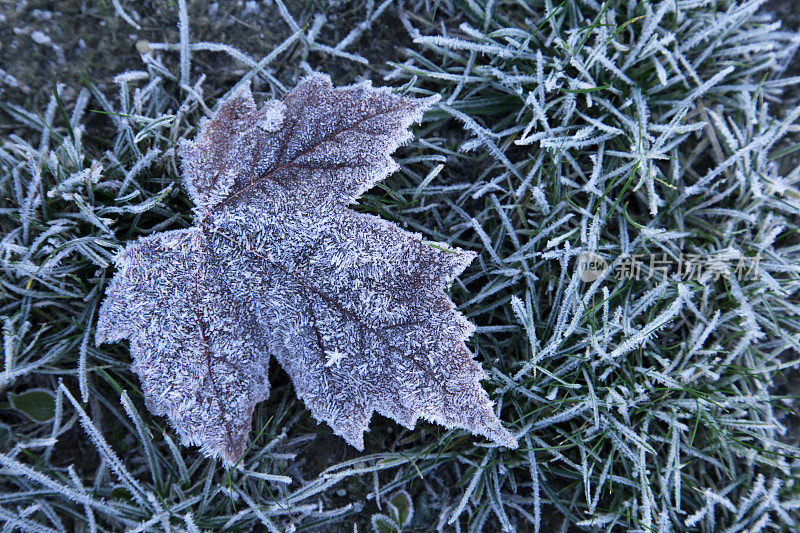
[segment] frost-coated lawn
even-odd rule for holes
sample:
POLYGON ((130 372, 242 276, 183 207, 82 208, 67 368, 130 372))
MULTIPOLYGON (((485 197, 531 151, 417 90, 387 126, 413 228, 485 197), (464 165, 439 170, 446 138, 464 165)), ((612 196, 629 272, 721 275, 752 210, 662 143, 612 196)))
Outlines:
MULTIPOLYGON (((168 24, 181 21, 176 43, 141 43, 141 62, 115 78, 116 92, 102 91, 100 79, 69 88, 54 83, 49 104, 38 110, 0 101, 0 288, 4 351, 0 376, 0 517, 12 531, 210 530, 429 531, 800 531, 800 460, 796 393, 778 387, 800 364, 800 196, 798 79, 785 74, 800 44, 800 34, 783 31, 754 1, 703 0, 623 1, 500 1, 270 2, 246 15, 246 24, 282 20, 286 39, 253 58, 230 43, 198 41, 192 34, 192 11, 180 0, 168 24), (219 101, 250 80, 257 102, 280 97, 310 71, 331 71, 338 86, 368 79, 414 97, 442 95, 396 154, 400 169, 365 195, 356 206, 435 240, 478 253, 478 258, 446 290, 461 312, 478 326, 468 345, 488 376, 482 383, 519 448, 512 451, 465 432, 420 421, 412 431, 375 415, 360 453, 313 419, 282 370, 272 363, 270 399, 255 410, 248 452, 231 468, 181 444, 165 418, 149 413, 125 342, 94 348, 95 324, 117 251, 141 236, 193 225, 192 204, 180 181, 179 141, 194 138, 219 101), (233 86, 203 66, 218 57, 245 75, 233 86), (390 30, 405 35, 377 61, 371 42, 390 30)), ((137 4, 113 0, 109 10, 135 28, 137 4)))

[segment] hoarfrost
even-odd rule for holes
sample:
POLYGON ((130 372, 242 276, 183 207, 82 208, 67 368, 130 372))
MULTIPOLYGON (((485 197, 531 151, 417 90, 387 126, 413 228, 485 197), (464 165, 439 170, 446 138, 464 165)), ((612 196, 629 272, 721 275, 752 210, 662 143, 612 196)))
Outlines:
POLYGON ((271 353, 291 377, 297 392, 317 420, 326 422, 351 445, 363 450, 363 435, 375 410, 409 428, 421 417, 451 428, 463 428, 514 449, 517 441, 503 428, 479 382, 485 375, 463 341, 475 330, 441 289, 473 260, 474 254, 440 243, 430 243, 380 218, 346 209, 348 204, 398 167, 389 155, 411 136, 407 129, 438 97, 419 99, 401 97, 365 83, 334 89, 327 75, 311 75, 283 98, 257 108, 247 83, 224 102, 194 142, 182 145, 184 183, 197 206, 197 223, 193 228, 151 235, 129 245, 117 258, 118 270, 100 311, 96 337, 97 344, 129 338, 134 370, 141 379, 147 405, 154 414, 167 415, 185 444, 199 445, 206 454, 234 462, 243 454, 254 406, 269 395, 268 364, 271 353))

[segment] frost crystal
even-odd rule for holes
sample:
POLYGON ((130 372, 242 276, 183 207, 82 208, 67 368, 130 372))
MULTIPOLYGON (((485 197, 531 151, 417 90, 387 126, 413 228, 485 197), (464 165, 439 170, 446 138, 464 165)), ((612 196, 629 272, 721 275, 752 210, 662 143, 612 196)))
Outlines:
POLYGON ((485 376, 463 341, 475 330, 441 289, 470 263, 475 255, 442 243, 430 243, 382 219, 346 208, 354 199, 397 168, 389 154, 410 137, 408 126, 439 98, 416 99, 398 96, 365 83, 334 89, 327 75, 312 75, 282 99, 256 107, 248 86, 227 99, 193 142, 182 145, 184 183, 197 206, 197 224, 189 229, 151 235, 129 245, 117 258, 117 271, 100 312, 96 338, 98 344, 127 338, 150 411, 167 416, 186 444, 199 445, 205 453, 235 463, 244 451, 254 406, 268 396, 268 362, 271 353, 291 377, 297 392, 317 420, 326 422, 346 441, 360 450, 372 413, 376 411, 411 429, 420 417, 485 436, 499 444, 516 448, 516 441, 501 424, 479 382, 485 376))

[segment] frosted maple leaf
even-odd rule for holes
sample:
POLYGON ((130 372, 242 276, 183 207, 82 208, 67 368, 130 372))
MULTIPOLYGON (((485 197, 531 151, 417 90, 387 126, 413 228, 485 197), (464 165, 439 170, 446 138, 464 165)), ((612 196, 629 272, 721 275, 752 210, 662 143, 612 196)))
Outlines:
POLYGON ((244 452, 254 406, 269 396, 268 363, 273 355, 292 379, 297 393, 318 421, 323 421, 355 448, 363 450, 363 435, 375 410, 411 429, 421 416, 449 428, 460 427, 514 449, 518 443, 500 423, 480 382, 485 376, 464 342, 475 327, 458 312, 442 288, 473 260, 474 254, 440 243, 430 243, 376 216, 360 214, 347 208, 360 194, 398 168, 389 154, 410 137, 408 128, 438 97, 419 99, 398 96, 365 83, 334 89, 326 75, 311 75, 281 99, 256 107, 248 85, 221 104, 213 119, 202 124, 198 138, 181 146, 185 185, 196 205, 196 225, 189 229, 159 233, 131 243, 116 259, 117 271, 101 308, 96 335, 97 344, 129 338, 134 370, 140 377, 147 406, 154 414, 167 416, 186 445, 199 445, 204 453, 235 463, 244 452))

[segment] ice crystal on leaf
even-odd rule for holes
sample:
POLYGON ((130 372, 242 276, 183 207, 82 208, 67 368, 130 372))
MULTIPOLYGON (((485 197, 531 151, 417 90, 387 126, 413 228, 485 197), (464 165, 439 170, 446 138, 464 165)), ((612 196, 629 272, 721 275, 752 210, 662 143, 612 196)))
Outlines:
POLYGON ((517 447, 515 439, 503 428, 479 382, 485 376, 464 342, 475 327, 456 310, 442 288, 472 261, 474 254, 440 243, 430 243, 380 218, 348 210, 347 205, 398 167, 389 155, 411 136, 407 129, 437 98, 404 98, 365 83, 335 89, 326 75, 308 77, 282 99, 256 107, 248 85, 226 100, 194 141, 182 145, 184 183, 196 205, 197 224, 189 229, 155 234, 130 244, 117 258, 118 271, 109 287, 99 316, 97 344, 129 338, 134 371, 139 375, 148 407, 155 414, 167 416, 186 444, 199 445, 205 453, 234 463, 244 451, 254 406, 269 395, 268 362, 273 355, 293 380, 297 392, 317 420, 324 421, 350 444, 363 450, 363 435, 375 410, 411 429, 420 417, 485 436, 503 446, 517 447))

